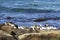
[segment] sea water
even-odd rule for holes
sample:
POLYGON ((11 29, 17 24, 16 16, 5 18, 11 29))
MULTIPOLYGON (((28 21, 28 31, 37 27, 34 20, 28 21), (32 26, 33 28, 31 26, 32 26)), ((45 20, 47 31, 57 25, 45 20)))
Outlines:
POLYGON ((30 27, 30 26, 35 24, 40 25, 40 24, 45 25, 47 23, 51 25, 55 26, 59 28, 60 26, 60 0, 0 0, 0 24, 7 22, 12 22, 20 26, 21 25, 30 27), (39 19, 41 18, 53 18, 45 21, 35 22, 34 21, 34 20, 39 19), (11 17, 11 19, 7 19, 7 17, 11 17), (54 19, 55 18, 57 19, 54 19), (53 19, 55 20, 52 20, 53 19))

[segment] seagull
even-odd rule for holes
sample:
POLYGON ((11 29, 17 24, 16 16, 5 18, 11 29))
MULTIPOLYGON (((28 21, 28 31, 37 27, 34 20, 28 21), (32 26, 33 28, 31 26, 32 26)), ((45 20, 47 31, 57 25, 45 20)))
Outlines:
POLYGON ((18 26, 18 29, 24 29, 23 26, 18 26))
POLYGON ((35 31, 34 26, 31 26, 31 27, 33 30, 34 31, 35 31))
POLYGON ((17 29, 18 29, 18 26, 15 24, 11 22, 6 22, 5 25, 8 25, 17 29))

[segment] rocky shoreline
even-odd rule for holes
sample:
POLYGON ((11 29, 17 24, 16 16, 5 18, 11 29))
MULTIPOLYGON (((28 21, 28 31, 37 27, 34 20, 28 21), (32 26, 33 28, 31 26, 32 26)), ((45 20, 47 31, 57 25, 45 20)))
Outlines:
POLYGON ((0 40, 55 40, 60 39, 60 30, 59 29, 55 29, 45 30, 39 30, 41 29, 35 26, 37 25, 34 25, 34 30, 33 28, 23 27, 22 26, 20 27, 17 25, 11 22, 7 22, 3 24, 0 24, 0 40))

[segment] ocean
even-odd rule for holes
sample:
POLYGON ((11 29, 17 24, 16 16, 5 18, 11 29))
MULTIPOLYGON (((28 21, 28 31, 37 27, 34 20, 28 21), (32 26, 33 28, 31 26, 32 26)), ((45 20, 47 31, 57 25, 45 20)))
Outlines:
POLYGON ((30 26, 35 24, 40 25, 40 24, 45 25, 47 23, 50 25, 52 25, 56 27, 60 28, 60 0, 0 0, 0 24, 7 22, 12 22, 20 26, 25 26, 30 27, 30 26), (48 20, 42 21, 34 22, 34 20, 39 19, 41 18, 45 18, 48 20))

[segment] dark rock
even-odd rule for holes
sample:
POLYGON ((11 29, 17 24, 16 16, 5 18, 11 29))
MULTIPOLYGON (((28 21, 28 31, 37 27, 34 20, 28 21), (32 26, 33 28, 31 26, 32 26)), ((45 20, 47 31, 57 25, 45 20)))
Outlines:
POLYGON ((11 35, 16 35, 12 30, 11 35))
POLYGON ((6 19, 12 19, 12 17, 8 17, 10 16, 6 17, 6 19))
POLYGON ((18 37, 14 35, 16 35, 16 33, 12 31, 11 34, 12 35, 14 39, 18 40, 18 37))
POLYGON ((60 17, 53 17, 55 18, 51 17, 53 18, 39 18, 32 21, 36 22, 40 22, 50 20, 59 20, 60 18, 60 17))
POLYGON ((47 19, 45 18, 40 18, 32 21, 36 22, 47 21, 47 19))

